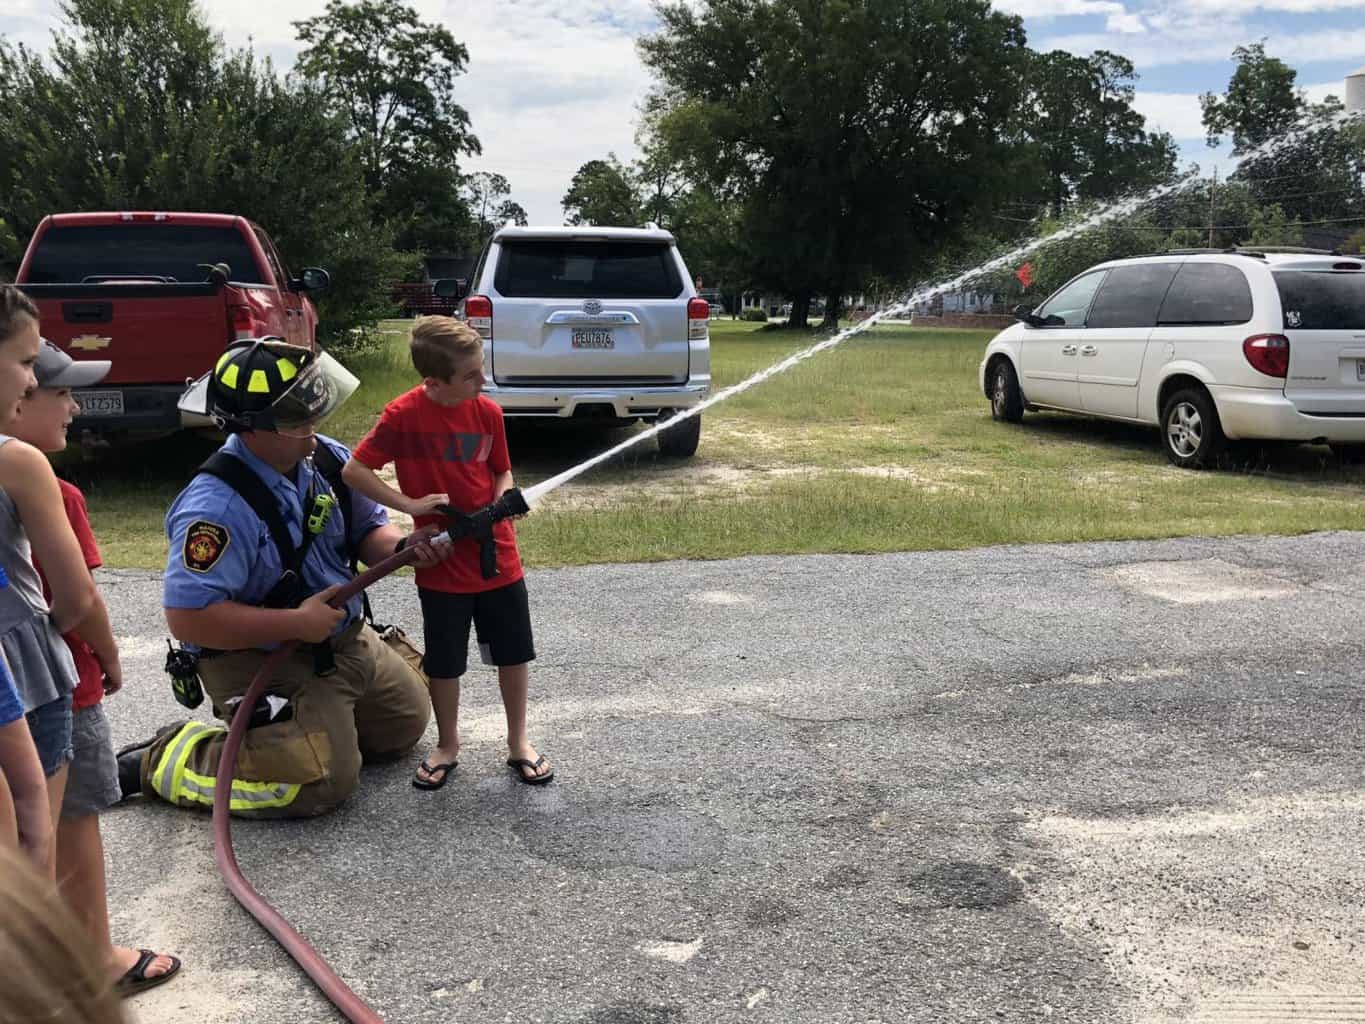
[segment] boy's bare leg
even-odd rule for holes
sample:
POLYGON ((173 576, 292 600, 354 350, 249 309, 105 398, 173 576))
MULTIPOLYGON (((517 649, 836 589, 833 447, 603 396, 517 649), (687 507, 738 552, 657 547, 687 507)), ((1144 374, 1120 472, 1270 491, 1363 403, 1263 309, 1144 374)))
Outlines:
MULTIPOLYGON (((429 691, 438 730, 437 745, 426 754, 425 763, 434 767, 457 762, 460 746, 458 735, 458 721, 460 694, 460 678, 447 678, 431 677, 429 691)), ((436 783, 443 779, 444 772, 430 772, 420 765, 416 773, 420 781, 436 783)))
MULTIPOLYGON (((109 928, 104 857, 98 815, 88 814, 73 818, 64 818, 59 822, 57 836, 57 866, 59 887, 65 901, 87 932, 95 948, 108 964, 111 975, 117 979, 137 963, 141 951, 132 948, 113 946, 109 928)), ((168 956, 158 955, 144 971, 150 979, 171 970, 172 962, 168 956)))
MULTIPOLYGON (((527 732, 527 718, 529 683, 529 662, 512 666, 499 666, 498 671, 499 684, 507 720, 507 736, 510 759, 528 760, 534 764, 540 756, 529 740, 527 732)), ((537 771, 523 765, 519 769, 526 778, 537 778, 553 771, 548 759, 537 771)))

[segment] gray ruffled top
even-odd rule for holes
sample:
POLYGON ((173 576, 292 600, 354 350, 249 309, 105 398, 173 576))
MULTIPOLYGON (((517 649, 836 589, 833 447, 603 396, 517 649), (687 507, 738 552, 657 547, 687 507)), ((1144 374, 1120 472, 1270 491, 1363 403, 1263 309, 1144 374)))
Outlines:
MULTIPOLYGON (((51 622, 40 579, 32 561, 30 545, 13 499, 0 487, 0 565, 8 577, 8 585, 0 588, 0 647, 13 675, 26 712, 73 692, 77 681, 77 672, 68 646, 51 622)), ((0 447, 12 440, 9 435, 0 434, 0 447)))

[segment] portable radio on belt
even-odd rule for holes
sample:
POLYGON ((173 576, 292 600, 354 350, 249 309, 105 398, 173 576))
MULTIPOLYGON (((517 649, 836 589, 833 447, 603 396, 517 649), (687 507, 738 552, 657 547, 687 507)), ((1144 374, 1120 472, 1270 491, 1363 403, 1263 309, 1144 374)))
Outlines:
POLYGON ((171 677, 173 693, 178 702, 189 709, 197 708, 203 701, 204 695, 198 672, 199 655, 182 648, 174 648, 168 638, 168 653, 165 664, 165 670, 171 677))
POLYGON ((314 498, 312 508, 306 520, 308 531, 313 534, 321 534, 325 528, 337 504, 333 496, 326 493, 317 493, 314 498))

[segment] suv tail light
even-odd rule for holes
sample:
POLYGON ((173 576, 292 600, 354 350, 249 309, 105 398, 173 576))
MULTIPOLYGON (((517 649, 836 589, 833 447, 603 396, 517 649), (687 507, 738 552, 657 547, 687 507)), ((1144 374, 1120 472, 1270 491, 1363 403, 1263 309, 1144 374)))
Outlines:
POLYGON ((469 326, 476 330, 485 341, 491 341, 493 336, 493 308, 490 298, 480 295, 475 295, 467 298, 464 307, 465 319, 469 326))
POLYGON ((1252 367, 1265 375, 1273 377, 1286 378, 1289 366, 1290 342, 1286 336, 1275 334, 1267 334, 1247 337, 1242 346, 1245 357, 1252 367))
POLYGON ((705 340, 709 338, 709 305, 706 300, 699 298, 691 298, 688 303, 687 311, 688 321, 688 340, 705 340))

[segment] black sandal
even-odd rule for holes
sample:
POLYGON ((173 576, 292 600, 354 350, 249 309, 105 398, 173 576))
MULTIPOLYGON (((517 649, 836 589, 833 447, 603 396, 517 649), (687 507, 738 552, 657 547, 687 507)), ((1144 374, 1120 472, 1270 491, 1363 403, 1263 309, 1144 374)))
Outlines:
POLYGON ((139 949, 139 959, 118 980, 115 985, 116 992, 120 997, 125 999, 160 985, 170 980, 179 972, 181 965, 179 958, 166 954, 160 954, 148 949, 139 949), (146 972, 156 958, 163 955, 171 962, 171 966, 165 973, 149 977, 146 972))
POLYGON ((542 785, 550 782, 554 777, 554 769, 552 768, 541 776, 534 773, 547 763, 544 755, 540 755, 534 763, 528 759, 517 759, 509 758, 506 763, 510 767, 516 769, 516 776, 524 783, 528 785, 542 785), (532 775, 528 776, 521 770, 523 767, 531 769, 532 775))
POLYGON ((421 760, 419 769, 426 772, 428 776, 435 776, 437 772, 441 773, 439 779, 430 778, 424 779, 419 776, 415 775, 412 781, 413 787, 424 790, 435 790, 441 788, 446 782, 449 776, 459 763, 455 761, 434 765, 429 764, 426 760, 421 760))

